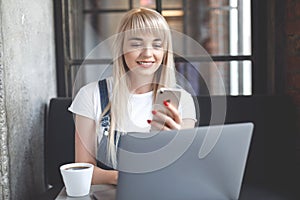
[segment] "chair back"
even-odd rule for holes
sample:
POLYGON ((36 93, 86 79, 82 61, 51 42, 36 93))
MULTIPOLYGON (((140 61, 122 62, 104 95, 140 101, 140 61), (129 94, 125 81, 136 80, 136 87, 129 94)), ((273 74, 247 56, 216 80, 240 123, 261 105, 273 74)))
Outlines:
POLYGON ((73 117, 72 113, 68 111, 68 108, 72 102, 72 98, 54 98, 50 100, 47 121, 46 125, 45 138, 45 176, 46 186, 53 185, 63 185, 63 183, 59 169, 62 164, 73 162, 75 161, 74 124, 73 117))

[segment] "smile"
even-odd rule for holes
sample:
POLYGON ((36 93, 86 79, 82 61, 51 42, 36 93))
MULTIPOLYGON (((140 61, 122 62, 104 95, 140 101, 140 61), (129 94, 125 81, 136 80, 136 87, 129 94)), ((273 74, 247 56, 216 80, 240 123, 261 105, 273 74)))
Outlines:
POLYGON ((153 61, 137 61, 138 64, 143 64, 141 65, 146 64, 151 64, 155 62, 153 61))
POLYGON ((140 65, 147 67, 147 66, 151 66, 156 62, 152 61, 137 61, 137 64, 140 65))

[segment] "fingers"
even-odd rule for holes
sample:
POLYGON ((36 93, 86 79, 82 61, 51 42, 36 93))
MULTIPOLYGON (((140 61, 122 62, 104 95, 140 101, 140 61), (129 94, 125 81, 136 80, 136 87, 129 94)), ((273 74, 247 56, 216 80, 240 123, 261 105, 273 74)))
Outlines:
MULTIPOLYGON (((176 129, 176 130, 180 129, 180 124, 176 122, 173 118, 161 112, 158 111, 153 113, 155 113, 155 120, 152 121, 158 123, 156 124, 161 124, 161 125, 166 127, 170 129, 176 129)), ((155 126, 158 128, 159 128, 159 125, 155 126)))
POLYGON ((180 116, 177 108, 172 105, 173 104, 167 101, 164 101, 164 104, 166 108, 170 111, 171 115, 176 123, 181 124, 182 122, 182 120, 180 116))
POLYGON ((152 113, 154 115, 153 120, 148 120, 148 123, 155 127, 159 130, 168 130, 173 129, 177 130, 181 129, 182 120, 177 109, 170 103, 166 101, 164 101, 164 104, 168 111, 167 114, 159 111, 153 110, 152 113))
POLYGON ((157 128, 154 130, 171 130, 169 127, 165 126, 165 123, 162 123, 158 121, 151 120, 147 122, 150 124, 152 125, 150 126, 157 128))

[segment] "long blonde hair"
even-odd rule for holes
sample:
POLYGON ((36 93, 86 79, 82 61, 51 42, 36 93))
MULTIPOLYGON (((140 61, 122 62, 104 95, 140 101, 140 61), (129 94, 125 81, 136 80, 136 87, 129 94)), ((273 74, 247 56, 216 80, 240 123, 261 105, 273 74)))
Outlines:
POLYGON ((110 102, 102 114, 104 114, 109 108, 111 112, 111 117, 110 128, 108 137, 107 152, 107 157, 115 169, 116 165, 116 151, 115 130, 118 126, 118 131, 123 132, 124 122, 126 118, 127 105, 130 93, 129 89, 130 81, 127 75, 128 69, 124 59, 123 45, 125 36, 130 30, 130 34, 135 34, 141 31, 153 34, 154 33, 163 34, 164 51, 164 55, 161 66, 159 68, 155 73, 154 79, 152 84, 153 88, 154 100, 156 97, 156 91, 161 87, 175 87, 176 83, 174 62, 172 45, 171 32, 167 23, 163 16, 154 10, 145 8, 139 8, 137 9, 133 9, 126 13, 122 19, 118 28, 116 38, 113 45, 113 58, 115 59, 113 63, 113 93, 111 97, 110 102))

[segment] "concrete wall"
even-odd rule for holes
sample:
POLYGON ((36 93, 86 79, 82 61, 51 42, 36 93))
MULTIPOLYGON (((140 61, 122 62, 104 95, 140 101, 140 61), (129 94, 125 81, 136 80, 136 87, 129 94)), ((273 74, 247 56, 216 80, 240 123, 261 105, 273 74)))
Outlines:
MULTIPOLYGON (((1 32, 0 45, 2 53, 0 60, 3 66, 3 82, 4 100, 4 109, 6 112, 6 118, 7 138, 9 165, 9 199, 17 200, 20 199, 33 199, 33 195, 44 190, 43 161, 43 150, 44 123, 45 107, 48 103, 50 98, 56 96, 56 86, 54 42, 53 9, 52 0, 0 0, 0 22, 1 32)), ((4 196, 2 191, 2 199, 8 198, 4 196)))

